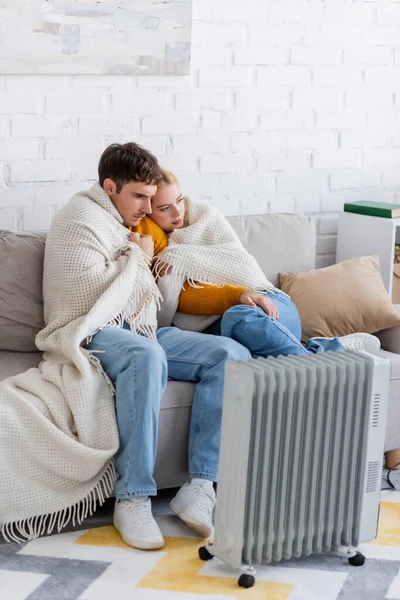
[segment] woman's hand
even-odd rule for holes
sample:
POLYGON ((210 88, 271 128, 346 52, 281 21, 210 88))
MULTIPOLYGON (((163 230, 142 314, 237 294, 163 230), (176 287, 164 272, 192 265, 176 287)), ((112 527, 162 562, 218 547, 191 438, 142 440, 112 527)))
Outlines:
POLYGON ((145 254, 151 258, 153 258, 154 254, 154 244, 153 240, 150 235, 141 235, 134 232, 130 232, 129 237, 132 242, 138 245, 145 254))
POLYGON ((279 314, 277 306, 267 297, 260 293, 249 290, 244 290, 240 296, 240 300, 241 304, 249 305, 249 306, 262 308, 266 314, 276 320, 279 319, 279 314))

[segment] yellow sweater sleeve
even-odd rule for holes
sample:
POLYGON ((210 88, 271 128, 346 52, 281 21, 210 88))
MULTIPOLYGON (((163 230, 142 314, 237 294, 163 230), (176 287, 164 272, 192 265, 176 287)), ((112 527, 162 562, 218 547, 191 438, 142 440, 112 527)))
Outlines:
MULTIPOLYGON (((195 288, 186 284, 180 295, 178 309, 181 313, 199 315, 221 315, 227 310, 233 306, 240 303, 240 294, 248 288, 229 285, 221 286, 223 287, 201 284, 202 288, 195 288)), ((129 229, 141 235, 150 235, 154 243, 154 255, 157 256, 168 244, 168 239, 167 235, 151 218, 146 216, 141 221, 138 226, 129 229)))
POLYGON ((152 237, 154 244, 154 256, 158 255, 168 244, 168 239, 167 235, 151 218, 146 216, 140 222, 138 226, 129 229, 141 235, 149 235, 152 237))
POLYGON ((230 285, 226 285, 221 287, 201 284, 202 288, 195 288, 186 283, 185 288, 181 293, 179 299, 178 311, 186 314, 201 315, 221 315, 227 310, 235 305, 240 304, 240 297, 241 293, 249 288, 230 285))

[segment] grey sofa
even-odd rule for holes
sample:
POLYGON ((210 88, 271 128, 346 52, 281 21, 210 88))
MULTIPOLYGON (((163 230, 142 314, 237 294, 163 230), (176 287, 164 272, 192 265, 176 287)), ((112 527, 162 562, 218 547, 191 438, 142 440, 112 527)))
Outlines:
MULTIPOLYGON (((42 355, 35 350, 34 337, 43 325, 43 314, 41 284, 45 234, 24 233, 18 234, 0 231, 0 381, 6 378, 38 365, 42 355)), ((279 272, 298 272, 315 268, 316 236, 314 221, 310 218, 300 215, 273 214, 269 215, 234 217, 228 218, 244 245, 256 258, 270 280, 277 286, 279 272)), ((188 431, 194 385, 190 383, 169 381, 161 405, 157 461, 155 475, 159 488, 178 487, 187 479, 187 451, 188 431)), ((377 334, 382 344, 381 355, 389 358, 392 364, 389 415, 385 450, 400 448, 400 326, 377 334)))

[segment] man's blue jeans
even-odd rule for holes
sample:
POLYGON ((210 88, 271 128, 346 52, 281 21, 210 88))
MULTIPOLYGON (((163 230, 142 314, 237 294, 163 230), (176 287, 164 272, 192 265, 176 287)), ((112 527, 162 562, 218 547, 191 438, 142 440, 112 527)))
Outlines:
POLYGON ((153 476, 156 453, 160 401, 167 382, 167 373, 172 379, 195 382, 196 386, 192 409, 189 438, 189 476, 217 481, 224 378, 226 360, 249 360, 250 352, 232 339, 185 331, 172 327, 160 329, 157 333, 158 343, 140 335, 134 335, 126 324, 123 329, 115 327, 108 327, 96 333, 87 348, 95 352, 104 370, 113 382, 116 390, 116 410, 120 441, 120 446, 115 458, 118 479, 115 486, 115 494, 118 499, 138 495, 156 495, 156 485, 153 476))
POLYGON ((301 343, 301 322, 296 306, 288 296, 279 291, 274 291, 263 293, 278 307, 279 319, 275 320, 270 317, 260 308, 256 308, 245 305, 237 305, 226 311, 220 320, 210 327, 210 331, 235 340, 249 349, 253 357, 263 357, 295 354, 300 355, 330 351, 343 351, 344 347, 338 338, 313 338, 303 347, 301 343))

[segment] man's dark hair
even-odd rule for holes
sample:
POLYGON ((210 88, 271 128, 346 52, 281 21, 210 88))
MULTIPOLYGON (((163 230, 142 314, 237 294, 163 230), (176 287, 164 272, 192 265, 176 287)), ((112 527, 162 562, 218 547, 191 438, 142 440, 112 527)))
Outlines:
POLYGON ((151 154, 150 152, 133 142, 122 144, 112 144, 105 149, 100 158, 98 169, 99 182, 102 187, 104 180, 108 178, 112 179, 116 185, 116 190, 118 194, 124 185, 133 181, 140 182, 146 184, 154 184, 158 185, 162 180, 162 174, 156 157, 151 154))

